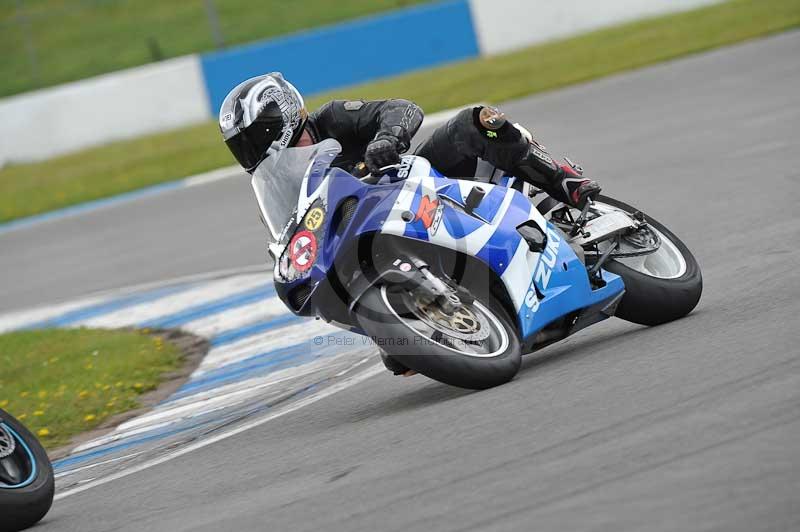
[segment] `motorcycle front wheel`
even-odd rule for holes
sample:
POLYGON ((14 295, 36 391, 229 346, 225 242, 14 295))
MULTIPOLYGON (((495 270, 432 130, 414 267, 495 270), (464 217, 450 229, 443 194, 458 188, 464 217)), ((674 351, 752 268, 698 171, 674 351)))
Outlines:
POLYGON ((0 531, 7 532, 22 530, 31 526, 43 518, 52 505, 54 493, 54 476, 52 466, 44 449, 35 437, 17 420, 5 411, 0 408, 0 531))
POLYGON ((384 285, 370 288, 360 299, 356 308, 358 324, 394 362, 443 383, 469 389, 484 389, 500 385, 511 380, 519 370, 521 359, 521 348, 515 331, 498 304, 490 296, 476 297, 471 303, 464 302, 454 309, 446 310, 434 302, 425 304, 405 289, 384 285))

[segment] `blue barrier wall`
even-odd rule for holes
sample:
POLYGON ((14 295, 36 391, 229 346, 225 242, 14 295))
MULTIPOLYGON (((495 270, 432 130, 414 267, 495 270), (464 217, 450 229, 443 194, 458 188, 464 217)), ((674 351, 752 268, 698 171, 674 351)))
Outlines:
POLYGON ((468 0, 454 0, 415 7, 223 51, 202 55, 201 62, 212 116, 216 116, 223 99, 231 89, 244 79, 272 71, 280 71, 305 95, 445 63, 477 56, 479 51, 468 0))

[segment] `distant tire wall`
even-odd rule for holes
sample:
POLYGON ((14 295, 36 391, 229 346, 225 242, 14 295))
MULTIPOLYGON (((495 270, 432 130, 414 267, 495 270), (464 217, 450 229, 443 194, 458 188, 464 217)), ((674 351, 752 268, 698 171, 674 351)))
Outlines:
POLYGON ((274 70, 282 71, 302 92, 309 94, 474 57, 494 54, 628 20, 714 3, 718 0, 443 0, 203 55, 187 56, 7 98, 0 100, 0 164, 41 160, 92 146, 195 124, 214 118, 227 91, 246 78, 274 70))

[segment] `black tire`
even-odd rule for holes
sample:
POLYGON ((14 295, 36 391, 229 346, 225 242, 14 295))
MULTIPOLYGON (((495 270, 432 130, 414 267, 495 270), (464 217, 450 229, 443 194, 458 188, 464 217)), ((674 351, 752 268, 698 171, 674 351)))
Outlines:
POLYGON ((500 306, 489 297, 478 298, 482 306, 494 316, 505 332, 507 345, 500 355, 489 357, 477 357, 458 353, 433 341, 417 342, 415 332, 398 319, 383 297, 382 287, 372 287, 360 298, 356 311, 356 319, 363 330, 388 353, 393 362, 443 383, 463 388, 481 390, 504 384, 512 379, 518 371, 521 363, 521 349, 515 330, 506 317, 500 306), (405 345, 396 340, 404 338, 410 339, 405 345))
MULTIPOLYGON (((51 507, 54 495, 54 476, 52 466, 44 449, 33 434, 28 431, 23 425, 4 410, 0 409, 0 423, 4 424, 14 432, 10 434, 22 439, 36 461, 36 475, 28 485, 18 488, 0 488, 0 532, 8 532, 22 530, 33 525, 43 518, 51 507)), ((28 455, 18 441, 17 448, 12 455, 4 460, 14 459, 20 453, 25 453, 20 457, 28 455)))
MULTIPOLYGON (((702 276, 699 265, 685 244, 667 228, 652 217, 645 215, 646 221, 661 233, 669 238, 682 255, 686 263, 686 270, 684 274, 674 279, 665 279, 649 276, 614 260, 610 260, 604 265, 605 269, 622 277, 626 291, 616 311, 617 317, 634 323, 651 326, 666 323, 688 315, 697 305, 701 297, 703 285, 702 276)), ((637 209, 621 201, 599 195, 598 201, 633 214, 637 209)))

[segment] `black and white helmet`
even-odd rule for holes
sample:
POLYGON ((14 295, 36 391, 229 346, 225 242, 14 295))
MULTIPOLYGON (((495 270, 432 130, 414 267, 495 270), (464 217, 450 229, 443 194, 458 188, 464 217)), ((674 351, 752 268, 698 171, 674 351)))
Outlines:
POLYGON ((252 172, 266 157, 269 149, 278 150, 294 146, 302 133, 308 116, 303 99, 295 87, 284 79, 281 73, 275 72, 252 78, 240 84, 227 95, 220 109, 219 122, 224 141, 236 159, 248 172, 252 172))

